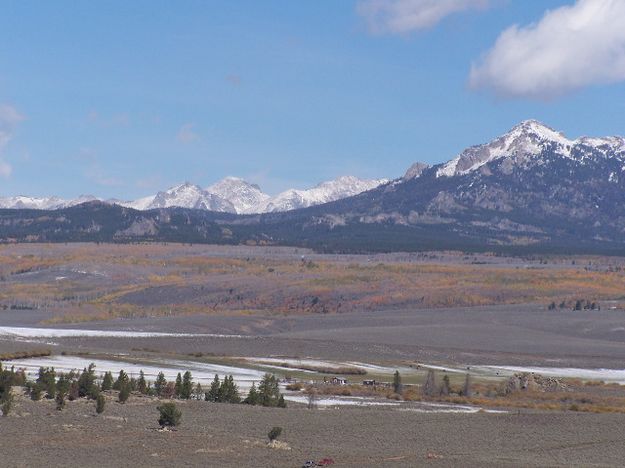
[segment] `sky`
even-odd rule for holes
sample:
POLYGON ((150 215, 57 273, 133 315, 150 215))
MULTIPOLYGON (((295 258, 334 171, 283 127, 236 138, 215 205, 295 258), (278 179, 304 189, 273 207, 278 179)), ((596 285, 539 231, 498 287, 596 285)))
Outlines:
POLYGON ((177 2, 153 0, 91 2, 65 1, 0 0, 0 196, 18 195, 75 197, 84 194, 133 200, 186 181, 205 187, 230 174, 257 183, 271 195, 288 188, 308 188, 322 181, 349 174, 365 178, 398 177, 416 160, 432 164, 448 161, 466 147, 488 141, 525 119, 537 119, 573 138, 583 135, 625 135, 625 2, 620 0, 307 0, 185 0, 177 2))

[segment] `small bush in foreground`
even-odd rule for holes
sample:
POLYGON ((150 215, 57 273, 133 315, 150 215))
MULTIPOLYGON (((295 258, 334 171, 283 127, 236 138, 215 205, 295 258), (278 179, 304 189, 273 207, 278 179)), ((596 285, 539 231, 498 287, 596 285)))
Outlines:
POLYGON ((283 429, 280 427, 274 427, 269 431, 268 436, 270 442, 271 442, 277 439, 282 433, 283 429))
POLYGON ((158 422, 161 427, 171 427, 176 426, 180 424, 182 415, 180 410, 176 406, 174 402, 168 402, 161 405, 156 408, 159 412, 159 417, 158 422))
POLYGON ((118 401, 123 404, 124 403, 128 400, 130 393, 130 386, 131 385, 127 384, 120 389, 118 397, 118 401))
POLYGON ((103 395, 99 394, 96 398, 96 413, 99 414, 103 413, 105 408, 105 399, 103 395))

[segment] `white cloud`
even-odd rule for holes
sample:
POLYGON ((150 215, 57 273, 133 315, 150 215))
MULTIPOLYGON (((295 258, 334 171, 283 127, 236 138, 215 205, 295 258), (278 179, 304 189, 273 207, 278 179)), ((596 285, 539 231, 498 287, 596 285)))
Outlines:
POLYGON ((10 177, 12 170, 12 166, 3 159, 3 151, 6 146, 13 136, 17 124, 25 118, 12 106, 5 104, 0 104, 0 177, 6 178, 10 177))
POLYGON ((432 27, 449 15, 468 10, 487 8, 491 0, 361 0, 357 7, 358 13, 366 19, 371 33, 407 33, 432 27))
POLYGON ((504 31, 481 60, 472 66, 469 81, 470 87, 490 89, 502 96, 537 98, 544 99, 552 98, 589 85, 611 83, 625 80, 625 0, 579 0, 574 4, 547 11, 539 22, 523 27, 515 25, 504 31))
POLYGON ((180 142, 186 144, 191 143, 198 140, 199 136, 194 130, 194 125, 191 123, 187 123, 182 126, 178 132, 175 138, 180 142))
POLYGON ((10 177, 10 176, 12 172, 12 166, 8 163, 2 159, 0 157, 0 177, 6 178, 10 177))

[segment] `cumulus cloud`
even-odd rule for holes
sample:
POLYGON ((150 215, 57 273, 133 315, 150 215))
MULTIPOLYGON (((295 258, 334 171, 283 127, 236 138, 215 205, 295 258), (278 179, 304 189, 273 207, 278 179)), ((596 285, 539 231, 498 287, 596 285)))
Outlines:
POLYGON ((186 144, 191 143, 198 140, 199 136, 194 130, 194 125, 191 123, 187 123, 182 126, 177 133, 176 138, 179 142, 186 144))
POLYGON ((13 136, 17 124, 25 118, 12 106, 5 104, 0 104, 0 177, 7 178, 12 174, 12 167, 3 157, 3 151, 6 146, 13 136))
POLYGON ((578 0, 575 4, 547 11, 539 22, 523 27, 515 25, 501 33, 494 45, 479 62, 473 64, 470 72, 469 83, 471 87, 489 89, 502 96, 549 99, 589 85, 611 83, 625 80, 625 0, 578 0))
POLYGON ((491 2, 487 0, 362 0, 357 7, 357 11, 367 21, 370 31, 374 33, 391 33, 400 34, 430 28, 434 26, 446 17, 455 13, 469 10, 486 8, 491 2))

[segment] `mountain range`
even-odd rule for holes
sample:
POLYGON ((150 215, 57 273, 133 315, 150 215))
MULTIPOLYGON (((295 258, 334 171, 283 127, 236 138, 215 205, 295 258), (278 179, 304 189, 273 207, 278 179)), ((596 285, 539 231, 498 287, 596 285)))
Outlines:
POLYGON ((197 185, 186 182, 149 196, 132 201, 124 201, 116 199, 103 200, 91 195, 82 195, 78 198, 69 200, 54 196, 44 197, 16 196, 0 198, 0 208, 15 209, 33 209, 54 210, 73 206, 90 201, 100 201, 105 203, 114 204, 138 210, 177 207, 229 213, 246 214, 283 211, 303 208, 348 197, 376 187, 381 184, 388 182, 388 179, 368 180, 350 176, 343 176, 333 180, 323 182, 312 188, 303 190, 290 189, 273 196, 264 193, 259 186, 236 177, 228 177, 204 189, 197 185))
MULTIPOLYGON (((218 200, 209 197, 189 208, 168 208, 168 193, 158 194, 143 208, 157 207, 143 212, 123 206, 92 202, 54 211, 20 210, 0 210, 0 239, 4 241, 56 241, 95 240, 112 241, 157 240, 192 242, 275 244, 305 246, 325 251, 348 252, 445 249, 478 250, 514 250, 520 252, 584 252, 625 253, 625 139, 621 137, 584 137, 572 139, 535 120, 527 120, 489 142, 468 148, 449 161, 432 166, 422 163, 414 163, 402 177, 385 183, 371 182, 372 187, 357 194, 306 207, 284 203, 280 209, 251 189, 240 190, 237 180, 226 180, 216 184, 222 188, 203 191, 223 200, 234 200, 233 193, 240 195, 235 208, 207 211, 218 200), (237 214, 246 212, 263 211, 259 214, 237 214)), ((285 196, 280 200, 302 200, 296 196, 285 196)), ((327 200, 315 195, 314 200, 327 200)))

